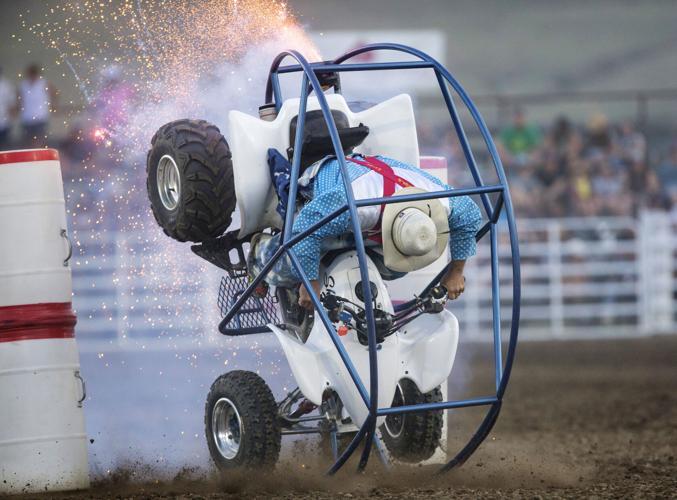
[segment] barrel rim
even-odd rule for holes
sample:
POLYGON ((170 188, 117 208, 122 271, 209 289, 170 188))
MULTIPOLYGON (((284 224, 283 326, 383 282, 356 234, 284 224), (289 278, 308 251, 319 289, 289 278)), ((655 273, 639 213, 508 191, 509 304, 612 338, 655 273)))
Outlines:
POLYGON ((0 152, 0 165, 7 164, 29 162, 59 160, 59 152, 55 149, 46 148, 42 149, 38 149, 16 150, 0 152))

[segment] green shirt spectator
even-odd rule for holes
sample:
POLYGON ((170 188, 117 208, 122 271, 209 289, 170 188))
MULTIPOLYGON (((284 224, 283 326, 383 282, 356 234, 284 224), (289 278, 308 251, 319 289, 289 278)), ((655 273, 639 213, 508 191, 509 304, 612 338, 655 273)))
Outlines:
POLYGON ((513 124, 501 131, 500 139, 505 149, 512 155, 518 156, 529 153, 541 144, 542 140, 542 135, 538 126, 527 123, 524 114, 521 110, 517 110, 513 117, 513 124))

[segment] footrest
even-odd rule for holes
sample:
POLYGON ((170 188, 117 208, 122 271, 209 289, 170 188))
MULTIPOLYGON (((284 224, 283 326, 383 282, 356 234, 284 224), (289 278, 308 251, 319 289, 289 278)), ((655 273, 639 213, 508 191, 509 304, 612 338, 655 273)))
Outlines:
MULTIPOLYGON (((252 294, 224 328, 220 328, 221 333, 231 336, 237 336, 270 331, 267 325, 271 323, 276 324, 280 322, 278 314, 277 302, 267 290, 263 298, 252 294)), ((250 284, 247 275, 242 276, 227 276, 222 277, 219 290, 217 303, 223 318, 250 284)))
POLYGON ((237 235, 239 231, 232 231, 220 237, 191 246, 191 250, 197 255, 214 265, 227 271, 230 276, 246 276, 247 272, 246 261, 243 245, 248 242, 250 238, 238 239, 237 235), (237 254, 237 261, 233 262, 230 254, 234 249, 237 254))

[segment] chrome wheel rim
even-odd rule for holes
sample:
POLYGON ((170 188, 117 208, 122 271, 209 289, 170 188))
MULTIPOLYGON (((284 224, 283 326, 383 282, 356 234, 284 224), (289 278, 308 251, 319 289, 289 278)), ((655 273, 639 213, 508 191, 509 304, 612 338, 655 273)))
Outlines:
POLYGON ((242 423, 238 410, 229 398, 220 398, 215 405, 212 414, 212 435, 217 448, 222 456, 227 459, 233 459, 238 453, 243 433, 242 423))
MULTIPOLYGON (((391 437, 396 438, 402 434, 404 426, 404 414, 395 414, 393 415, 388 415, 384 422, 386 431, 391 437)), ((402 390, 400 384, 398 383, 391 407, 403 406, 405 404, 402 390)))
POLYGON ((170 155, 165 155, 160 158, 157 169, 157 187, 162 204, 168 210, 174 210, 179 204, 181 193, 181 185, 179 169, 176 163, 170 155))

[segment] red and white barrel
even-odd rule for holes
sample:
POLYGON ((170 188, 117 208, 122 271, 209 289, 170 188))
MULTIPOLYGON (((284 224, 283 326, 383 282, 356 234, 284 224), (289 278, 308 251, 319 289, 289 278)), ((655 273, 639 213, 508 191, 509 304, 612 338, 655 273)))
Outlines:
POLYGON ((85 395, 74 331, 76 319, 71 307, 72 288, 69 261, 72 251, 67 231, 63 188, 58 152, 51 149, 0 152, 0 494, 88 488, 89 484, 86 436, 82 405, 85 395))

